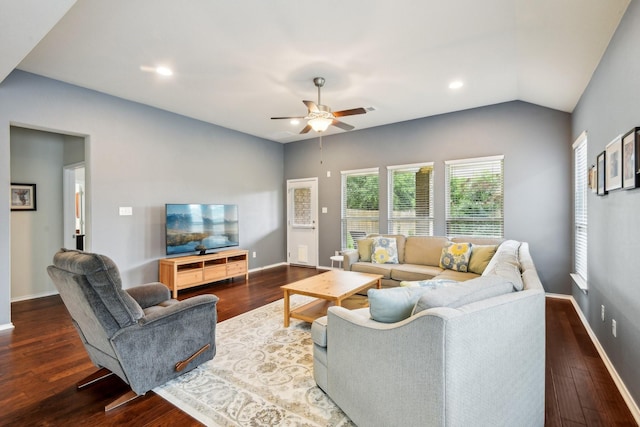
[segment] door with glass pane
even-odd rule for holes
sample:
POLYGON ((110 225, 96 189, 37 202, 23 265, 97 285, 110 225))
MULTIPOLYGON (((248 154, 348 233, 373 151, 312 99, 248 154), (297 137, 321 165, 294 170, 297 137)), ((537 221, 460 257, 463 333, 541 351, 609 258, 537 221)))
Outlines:
POLYGON ((287 245, 288 263, 293 264, 314 267, 318 265, 318 212, 317 203, 318 179, 314 178, 287 180, 287 245))

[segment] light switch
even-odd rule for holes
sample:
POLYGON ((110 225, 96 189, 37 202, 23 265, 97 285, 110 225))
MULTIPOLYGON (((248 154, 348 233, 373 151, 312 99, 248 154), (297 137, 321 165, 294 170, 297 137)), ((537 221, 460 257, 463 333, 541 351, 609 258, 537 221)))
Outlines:
POLYGON ((132 215, 132 207, 120 207, 119 210, 119 215, 122 216, 128 216, 132 215))
POLYGON ((322 207, 322 213, 326 213, 328 212, 328 208, 326 207, 322 207))

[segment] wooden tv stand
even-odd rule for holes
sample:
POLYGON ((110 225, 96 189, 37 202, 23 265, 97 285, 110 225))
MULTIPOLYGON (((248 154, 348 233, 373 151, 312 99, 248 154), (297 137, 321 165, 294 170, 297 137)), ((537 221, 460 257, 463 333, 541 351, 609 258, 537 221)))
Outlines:
POLYGON ((228 250, 215 253, 162 259, 159 260, 159 281, 170 288, 175 299, 179 290, 243 275, 248 284, 249 277, 248 268, 248 250, 228 250))

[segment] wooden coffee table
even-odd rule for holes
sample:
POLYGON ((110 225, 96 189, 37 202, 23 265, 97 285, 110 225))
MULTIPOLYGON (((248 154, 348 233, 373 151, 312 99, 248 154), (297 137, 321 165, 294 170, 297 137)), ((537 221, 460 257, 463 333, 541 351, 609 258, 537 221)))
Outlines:
POLYGON ((329 306, 333 305, 340 306, 344 300, 360 291, 373 287, 380 288, 383 275, 362 273, 340 270, 333 270, 298 281, 281 287, 284 292, 284 326, 288 328, 291 317, 308 322, 312 322, 316 319, 325 315, 329 306), (293 293, 317 298, 318 299, 293 310, 290 309, 290 297, 293 293))

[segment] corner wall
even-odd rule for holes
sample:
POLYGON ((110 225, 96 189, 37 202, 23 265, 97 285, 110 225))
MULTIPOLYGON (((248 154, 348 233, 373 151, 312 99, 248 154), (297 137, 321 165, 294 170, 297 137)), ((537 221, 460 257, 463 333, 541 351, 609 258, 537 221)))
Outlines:
MULTIPOLYGON (((90 193, 87 207, 91 212, 87 243, 89 250, 106 254, 120 267, 124 288, 158 279, 157 259, 164 257, 164 203, 235 203, 239 205, 241 247, 257 252, 257 258, 250 258, 250 269, 285 262, 283 146, 276 143, 157 109, 20 71, 15 71, 0 84, 0 180, 8 191, 10 179, 10 125, 21 125, 67 134, 88 135, 87 176, 90 193), (118 216, 119 206, 132 206, 133 216, 118 216)), ((10 218, 8 196, 0 213, 0 327, 10 323, 10 218)))
MULTIPOLYGON (((573 294, 580 307, 611 361, 636 402, 640 402, 640 371, 637 364, 640 357, 640 281, 636 270, 640 251, 640 223, 637 216, 640 211, 640 189, 628 190, 616 190, 601 198, 590 192, 587 197, 588 221, 588 294, 584 295, 574 287, 573 294), (617 321, 617 339, 612 336, 611 329, 612 318, 617 321), (600 321, 600 306, 605 305, 605 322, 600 321)), ((640 57, 638 53, 638 41, 640 37, 640 3, 632 0, 599 65, 573 114, 572 132, 575 139, 585 129, 588 133, 588 165, 595 164, 596 157, 614 137, 640 125, 640 57)))
MULTIPOLYGON (((285 144, 285 179, 319 177, 319 208, 327 207, 328 213, 320 215, 320 264, 329 265, 329 257, 340 248, 341 171, 375 167, 380 167, 380 231, 385 232, 387 224, 387 191, 386 166, 434 161, 435 211, 435 235, 445 235, 444 161, 504 154, 505 208, 505 238, 529 242, 539 274, 547 292, 566 294, 571 293, 569 273, 571 266, 571 143, 570 114, 517 101, 501 104, 325 137, 321 154, 317 139, 285 144)), ((384 114, 381 110, 369 114, 384 114)))

